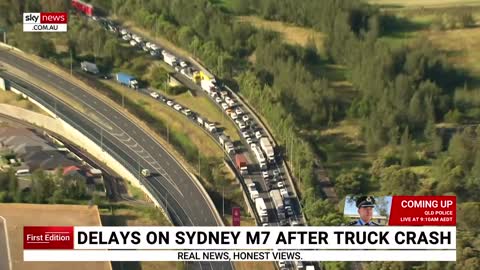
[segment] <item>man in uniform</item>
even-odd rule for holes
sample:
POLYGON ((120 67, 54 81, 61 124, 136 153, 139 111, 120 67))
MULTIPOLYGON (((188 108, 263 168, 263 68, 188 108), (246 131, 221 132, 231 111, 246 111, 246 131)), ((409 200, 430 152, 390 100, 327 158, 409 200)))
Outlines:
POLYGON ((372 221, 371 221, 373 214, 373 209, 375 206, 375 199, 371 196, 360 196, 356 201, 357 210, 360 216, 361 217, 357 220, 352 222, 347 226, 377 226, 380 225, 376 223, 372 221))

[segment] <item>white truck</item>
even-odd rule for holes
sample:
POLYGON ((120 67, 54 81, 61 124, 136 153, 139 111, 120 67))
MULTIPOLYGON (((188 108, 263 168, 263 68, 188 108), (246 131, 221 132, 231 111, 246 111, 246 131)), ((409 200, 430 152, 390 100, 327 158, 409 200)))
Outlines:
POLYGON ((208 93, 215 89, 215 84, 214 86, 215 80, 213 79, 209 80, 201 80, 201 88, 208 93))
POLYGON ((254 146, 256 147, 252 147, 252 149, 254 153, 257 160, 258 161, 261 168, 262 169, 267 169, 267 165, 266 160, 261 150, 258 146, 254 146))
POLYGON ((177 59, 176 56, 173 55, 165 51, 163 51, 162 53, 163 55, 163 57, 164 63, 165 61, 168 65, 173 66, 177 63, 177 59))
POLYGON ((262 223, 268 222, 268 215, 266 205, 263 198, 257 198, 256 197, 255 202, 256 209, 262 223))
POLYGON ((235 148, 232 142, 228 141, 226 143, 225 141, 224 148, 229 154, 234 154, 235 152, 235 148))
POLYGON ((220 144, 223 146, 228 140, 229 142, 229 139, 226 135, 222 134, 218 137, 220 144))
POLYGON ((252 200, 254 200, 260 197, 259 192, 256 190, 251 190, 250 192, 250 196, 252 200))
POLYGON ((285 210, 283 200, 283 198, 278 189, 274 189, 270 191, 270 197, 271 197, 277 213, 279 219, 282 220, 286 218, 285 214, 285 210))
POLYGON ((97 75, 98 73, 99 75, 99 70, 96 64, 90 62, 84 61, 82 62, 81 63, 81 69, 86 72, 97 75))
POLYGON ((210 132, 212 133, 216 132, 217 129, 216 128, 215 124, 211 123, 209 123, 205 121, 204 124, 205 128, 210 132))
POLYGON ((275 155, 273 147, 268 139, 269 138, 263 137, 261 138, 260 139, 260 146, 267 156, 270 162, 273 162, 275 159, 275 155))
POLYGON ((204 121, 201 117, 197 117, 197 121, 199 125, 200 124, 202 127, 204 125, 204 121))

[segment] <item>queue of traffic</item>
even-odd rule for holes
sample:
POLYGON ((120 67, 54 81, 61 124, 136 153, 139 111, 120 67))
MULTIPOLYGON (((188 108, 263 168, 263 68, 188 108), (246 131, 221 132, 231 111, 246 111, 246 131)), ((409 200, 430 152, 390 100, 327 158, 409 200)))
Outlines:
MULTIPOLYGON (((232 142, 228 136, 214 123, 202 116, 151 89, 140 88, 137 79, 125 73, 115 73, 115 79, 120 83, 126 86, 140 91, 164 103, 173 109, 184 115, 204 128, 226 152, 231 162, 235 165, 248 188, 247 192, 252 201, 263 226, 276 225, 287 225, 298 226, 304 224, 300 212, 298 198, 291 196, 289 189, 294 189, 285 180, 284 175, 286 171, 281 164, 281 156, 277 155, 269 139, 265 136, 265 132, 249 113, 243 108, 240 101, 236 100, 227 88, 223 87, 221 83, 217 82, 212 74, 200 67, 195 67, 190 63, 176 56, 152 42, 147 40, 106 18, 91 16, 94 21, 98 21, 105 29, 113 33, 126 42, 133 48, 144 51, 152 57, 162 60, 169 65, 177 72, 196 83, 212 100, 235 124, 242 138, 242 147, 235 147, 236 142, 232 142), (246 157, 252 157, 249 163, 246 157)), ((94 68, 87 62, 82 64, 82 70, 92 73, 98 73, 98 68, 94 68)), ((279 265, 283 268, 288 266, 279 265)))

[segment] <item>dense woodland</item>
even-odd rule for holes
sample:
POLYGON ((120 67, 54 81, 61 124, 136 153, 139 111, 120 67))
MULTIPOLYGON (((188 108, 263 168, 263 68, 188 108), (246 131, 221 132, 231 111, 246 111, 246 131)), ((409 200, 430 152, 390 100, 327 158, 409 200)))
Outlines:
MULTIPOLYGON (((455 69, 447 61, 447 56, 423 39, 401 48, 392 48, 382 42, 381 37, 395 31, 398 19, 391 15, 384 15, 376 8, 355 0, 230 0, 229 9, 206 0, 143 0, 95 0, 91 2, 121 19, 128 19, 156 34, 161 35, 191 52, 234 89, 238 90, 267 120, 280 144, 292 149, 293 155, 288 154, 301 190, 305 213, 312 225, 335 225, 342 222, 342 216, 329 201, 325 200, 316 180, 314 161, 320 157, 328 160, 328 153, 320 153, 321 148, 303 134, 307 131, 333 126, 340 120, 351 119, 362 126, 362 138, 373 161, 370 165, 336 172, 335 187, 340 198, 346 194, 365 193, 388 194, 456 194, 458 198, 458 259, 456 264, 448 263, 372 263, 368 269, 480 269, 478 217, 480 195, 480 129, 476 127, 480 118, 480 101, 477 89, 469 89, 471 79, 466 71, 455 69), (256 29, 249 25, 235 21, 234 15, 257 15, 270 20, 277 20, 313 28, 326 34, 327 57, 320 55, 314 42, 305 47, 286 45, 276 33, 256 29), (323 63, 334 63, 344 65, 347 71, 345 75, 359 93, 353 100, 345 101, 331 85, 328 77, 318 73, 315 67, 323 63), (455 128, 446 132, 435 125, 444 122, 454 124, 455 128), (411 166, 428 166, 428 172, 414 171, 411 166), (254 64, 247 59, 252 55, 256 56, 254 64)), ((136 58, 132 60, 128 51, 101 29, 96 32, 84 31, 82 26, 72 24, 68 36, 70 49, 79 54, 89 53, 100 59, 105 67, 126 66, 141 74, 144 63, 136 58)), ((42 10, 59 10, 59 1, 24 1, 0 0, 0 27, 6 26, 18 31, 20 18, 14 11, 3 14, 8 6, 19 11, 41 5, 42 10)), ((52 42, 48 35, 25 36, 40 43, 29 49, 46 57, 56 52, 52 42)), ((467 26, 472 23, 468 15, 453 16, 455 27, 467 26)), ((327 269, 344 269, 348 263, 326 264, 327 269)), ((448 18, 442 21, 446 28, 452 25, 448 18)), ((29 46, 29 42, 19 42, 19 46, 29 46)))

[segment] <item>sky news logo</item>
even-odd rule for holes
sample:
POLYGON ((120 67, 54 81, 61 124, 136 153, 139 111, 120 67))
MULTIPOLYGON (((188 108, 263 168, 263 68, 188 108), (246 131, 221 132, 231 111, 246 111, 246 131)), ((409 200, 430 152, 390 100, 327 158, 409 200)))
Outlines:
POLYGON ((67 32, 68 14, 65 12, 42 12, 40 13, 23 13, 23 31, 26 32, 67 32))

